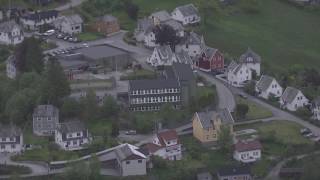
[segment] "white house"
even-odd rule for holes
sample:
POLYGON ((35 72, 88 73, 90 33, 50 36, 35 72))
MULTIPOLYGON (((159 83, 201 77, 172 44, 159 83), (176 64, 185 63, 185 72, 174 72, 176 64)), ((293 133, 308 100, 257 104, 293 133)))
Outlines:
POLYGON ((193 61, 186 51, 179 51, 181 52, 176 52, 175 54, 176 62, 184 64, 189 64, 192 68, 193 66, 193 61))
POLYGON ((74 121, 65 122, 59 124, 55 132, 55 143, 59 145, 62 149, 71 151, 74 150, 78 150, 83 149, 86 144, 90 143, 90 136, 87 128, 85 128, 84 124, 78 120, 74 120, 74 121))
POLYGON ((10 153, 20 153, 22 150, 23 152, 23 135, 21 129, 13 125, 0 125, 0 153, 5 153, 3 152, 10 153))
MULTIPOLYGON (((140 42, 144 42, 144 44, 147 40, 145 39, 148 33, 152 32, 155 26, 153 20, 149 18, 143 17, 145 18, 138 19, 137 26, 137 27, 134 32, 134 36, 137 41, 140 42)), ((155 38, 154 39, 155 41, 155 38)))
POLYGON ((8 21, 0 23, 0 44, 11 45, 15 45, 21 43, 24 39, 24 34, 19 25, 13 20, 9 21, 8 21))
POLYGON ((296 111, 296 110, 305 106, 309 104, 309 100, 305 97, 301 91, 293 87, 287 87, 284 92, 280 98, 280 103, 281 107, 290 111, 296 111))
POLYGON ((239 62, 244 64, 248 66, 248 68, 255 71, 258 77, 259 76, 261 75, 260 65, 261 67, 261 57, 250 48, 248 48, 246 52, 240 56, 239 61, 239 62))
POLYGON ((39 105, 34 109, 33 113, 32 118, 33 116, 33 133, 39 136, 49 136, 54 135, 56 128, 59 122, 59 109, 52 105, 39 105))
POLYGON ((239 64, 234 61, 232 61, 229 65, 226 72, 227 79, 228 83, 232 85, 233 86, 238 87, 242 87, 246 81, 252 80, 252 73, 250 69, 244 64, 241 63, 239 64))
POLYGON ((73 15, 67 16, 63 16, 59 18, 53 23, 55 27, 55 28, 64 33, 71 35, 81 33, 83 29, 83 21, 79 14, 75 14, 73 15))
POLYGON ((182 158, 181 146, 182 146, 179 141, 178 136, 175 130, 168 130, 159 133, 155 136, 152 143, 149 143, 145 145, 145 149, 152 155, 160 156, 161 158, 169 160, 181 160, 182 158))
POLYGON ((155 67, 165 65, 172 65, 173 62, 176 62, 176 58, 174 53, 172 51, 169 45, 165 45, 163 46, 157 46, 155 47, 153 52, 151 56, 147 59, 147 63, 148 63, 155 67))
POLYGON ((200 55, 202 50, 205 46, 205 42, 203 36, 201 36, 193 32, 189 32, 191 33, 186 33, 186 34, 179 44, 175 47, 176 52, 185 51, 189 54, 190 57, 195 58, 195 57, 200 55))
POLYGON ((7 77, 11 79, 15 79, 18 73, 18 69, 17 71, 15 56, 14 55, 10 55, 12 56, 9 56, 6 62, 6 73, 7 77))
POLYGON ((171 19, 171 15, 166 11, 164 10, 160 10, 162 11, 158 11, 153 13, 148 17, 153 20, 154 25, 159 25, 159 24, 169 20, 171 19))
POLYGON ((36 12, 22 16, 20 19, 21 22, 26 29, 31 30, 36 30, 41 26, 45 24, 50 24, 54 22, 57 19, 58 15, 58 11, 54 10, 47 10, 49 11, 44 11, 36 12))
POLYGON ((262 147, 261 143, 257 140, 249 140, 247 141, 238 141, 235 145, 233 156, 234 159, 243 163, 249 163, 254 162, 261 159, 261 153, 262 147))
POLYGON ((318 120, 320 120, 320 96, 318 97, 312 101, 311 109, 313 114, 312 118, 318 120))
POLYGON ((154 28, 151 28, 147 30, 144 34, 144 45, 147 47, 155 47, 156 45, 156 39, 155 35, 154 28))
POLYGON ((173 28, 174 31, 175 29, 176 35, 176 36, 180 37, 184 37, 185 33, 184 28, 181 23, 176 21, 172 19, 171 19, 169 20, 168 20, 160 24, 162 24, 167 25, 173 28))
POLYGON ((146 169, 147 157, 137 149, 139 148, 137 147, 129 144, 120 145, 120 146, 114 150, 116 155, 117 167, 119 169, 121 176, 129 176, 146 175, 146 169))
POLYGON ((277 81, 276 79, 270 76, 264 75, 262 75, 260 79, 257 83, 255 87, 255 91, 257 92, 258 96, 263 98, 266 99, 267 99, 272 95, 275 97, 281 97, 282 93, 283 93, 283 89, 277 81))
POLYGON ((172 13, 171 12, 171 17, 175 20, 179 21, 180 22, 184 25, 199 23, 201 19, 197 9, 193 4, 189 4, 181 6, 180 6, 174 9, 172 13))

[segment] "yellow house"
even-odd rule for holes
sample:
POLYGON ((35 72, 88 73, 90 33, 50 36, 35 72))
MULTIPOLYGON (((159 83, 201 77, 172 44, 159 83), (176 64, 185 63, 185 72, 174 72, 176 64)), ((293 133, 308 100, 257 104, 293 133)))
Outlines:
POLYGON ((218 135, 220 130, 222 126, 226 125, 230 127, 231 133, 233 133, 233 125, 234 121, 230 112, 228 109, 223 109, 217 111, 197 112, 195 113, 192 120, 193 128, 193 136, 203 143, 212 142, 214 142, 218 140, 218 135))

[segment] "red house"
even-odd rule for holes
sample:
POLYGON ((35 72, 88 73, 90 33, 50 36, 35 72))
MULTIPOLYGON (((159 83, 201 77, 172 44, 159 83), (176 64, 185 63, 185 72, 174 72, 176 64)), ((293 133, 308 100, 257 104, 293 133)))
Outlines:
POLYGON ((208 72, 213 71, 222 71, 224 67, 224 57, 222 53, 217 49, 216 49, 209 47, 205 47, 202 51, 199 58, 197 59, 196 63, 196 67, 197 67, 201 70, 208 72))

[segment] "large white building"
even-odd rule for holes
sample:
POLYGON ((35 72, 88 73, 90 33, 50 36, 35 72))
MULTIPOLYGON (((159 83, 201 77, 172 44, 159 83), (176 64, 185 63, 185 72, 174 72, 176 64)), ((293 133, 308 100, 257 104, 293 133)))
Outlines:
POLYGON ((21 22, 24 27, 25 28, 29 30, 35 30, 39 29, 40 26, 47 24, 51 24, 57 19, 58 15, 58 11, 54 10, 47 10, 49 11, 44 11, 36 12, 24 15, 20 19, 21 22))
POLYGON ((63 16, 55 20, 54 24, 55 28, 64 33, 71 35, 77 34, 82 32, 83 30, 83 21, 79 14, 75 14, 73 15, 67 16, 63 16))
POLYGON ((262 75, 260 79, 257 83, 255 87, 255 91, 257 92, 258 96, 263 98, 265 99, 269 99, 270 96, 278 97, 282 97, 281 96, 283 92, 283 89, 277 81, 276 79, 270 76, 264 75, 262 75))
POLYGON ((137 149, 139 148, 129 144, 124 144, 122 145, 121 145, 117 148, 114 151, 116 155, 117 167, 119 169, 121 176, 129 176, 146 175, 146 169, 147 157, 137 149))
POLYGON ((201 19, 197 9, 193 4, 189 4, 181 6, 180 6, 174 9, 172 13, 171 12, 171 17, 175 20, 180 22, 184 25, 194 24, 199 23, 201 19))
POLYGON ((83 149, 86 144, 90 143, 91 139, 88 130, 84 125, 82 122, 75 120, 73 121, 65 122, 59 124, 55 132, 55 143, 59 145, 61 149, 72 151, 73 150, 78 150, 83 149))
POLYGON ((246 65, 241 63, 239 64, 234 61, 232 61, 229 65, 227 69, 226 74, 227 80, 230 85, 237 87, 243 87, 246 82, 252 80, 252 72, 246 65))
POLYGON ((145 147, 150 154, 158 156, 164 159, 171 160, 181 160, 182 158, 181 146, 182 146, 179 141, 178 136, 175 130, 168 130, 159 133, 155 136, 152 143, 149 143, 145 145, 145 147))
POLYGON ((175 47, 176 52, 179 52, 184 51, 188 53, 190 57, 195 58, 195 57, 200 55, 205 46, 205 42, 203 36, 201 36, 193 32, 186 33, 186 34, 184 38, 183 37, 180 43, 175 47))
POLYGON ((257 76, 260 76, 261 74, 261 67, 260 69, 261 63, 261 57, 250 48, 248 48, 246 52, 240 56, 239 61, 241 63, 246 65, 251 70, 256 72, 257 76))
POLYGON ((235 145, 235 149, 233 155, 234 159, 243 163, 249 163, 254 162, 261 159, 261 153, 262 147, 261 143, 257 140, 253 140, 249 141, 238 141, 235 145))
POLYGON ((8 21, 0 23, 0 44, 11 45, 15 45, 21 43, 24 39, 24 34, 20 27, 15 21, 11 20, 12 21, 8 21))
POLYGON ((305 97, 301 91, 295 88, 291 87, 287 87, 284 92, 280 98, 280 103, 281 107, 290 111, 295 111, 309 104, 309 100, 305 97))
POLYGON ((3 152, 10 153, 19 153, 23 151, 23 135, 21 129, 15 126, 11 125, 6 126, 4 125, 0 125, 0 153, 5 153, 3 152))

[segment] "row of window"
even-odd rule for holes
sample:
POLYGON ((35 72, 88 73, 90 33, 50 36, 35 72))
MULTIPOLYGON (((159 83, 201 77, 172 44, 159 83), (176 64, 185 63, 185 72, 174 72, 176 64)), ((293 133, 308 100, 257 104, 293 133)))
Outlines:
POLYGON ((140 95, 155 94, 171 93, 179 93, 180 91, 180 89, 178 88, 172 88, 166 89, 166 88, 164 89, 159 89, 143 90, 136 90, 131 92, 131 95, 140 95))
POLYGON ((14 137, 6 138, 4 137, 0 139, 1 141, 0 142, 14 142, 15 140, 15 138, 14 137))
POLYGON ((181 100, 180 96, 164 96, 160 97, 152 97, 138 98, 134 98, 131 100, 131 104, 137 104, 154 103, 171 102, 177 102, 181 100))
MULTIPOLYGON (((130 161, 126 161, 126 164, 130 164, 132 162, 130 161)), ((138 163, 142 163, 142 160, 138 160, 138 163)))
MULTIPOLYGON (((159 106, 144 106, 140 107, 136 107, 130 109, 133 111, 156 111, 160 110, 161 107, 159 106)), ((175 107, 177 110, 180 106, 179 105, 175 105, 174 109, 175 107)))
MULTIPOLYGON (((249 157, 251 155, 248 153, 243 153, 242 155, 241 153, 241 158, 244 159, 249 157)), ((254 151, 253 154, 253 156, 259 156, 259 152, 258 151, 254 151)))
MULTIPOLYGON (((66 147, 70 146, 71 144, 74 145, 78 145, 78 141, 76 140, 72 141, 67 141, 66 147)), ((83 144, 83 140, 81 139, 79 143, 79 145, 83 144)))
MULTIPOLYGON (((15 149, 16 147, 16 145, 15 144, 11 144, 11 149, 15 149)), ((1 145, 0 147, 1 149, 5 149, 6 147, 6 145, 1 145)))
POLYGON ((36 118, 38 121, 42 120, 46 120, 51 121, 53 119, 50 117, 38 117, 36 118))
MULTIPOLYGON (((80 132, 76 133, 76 136, 74 137, 80 137, 81 135, 81 133, 80 132)), ((73 134, 68 134, 67 136, 68 138, 72 138, 73 136, 73 134)))

